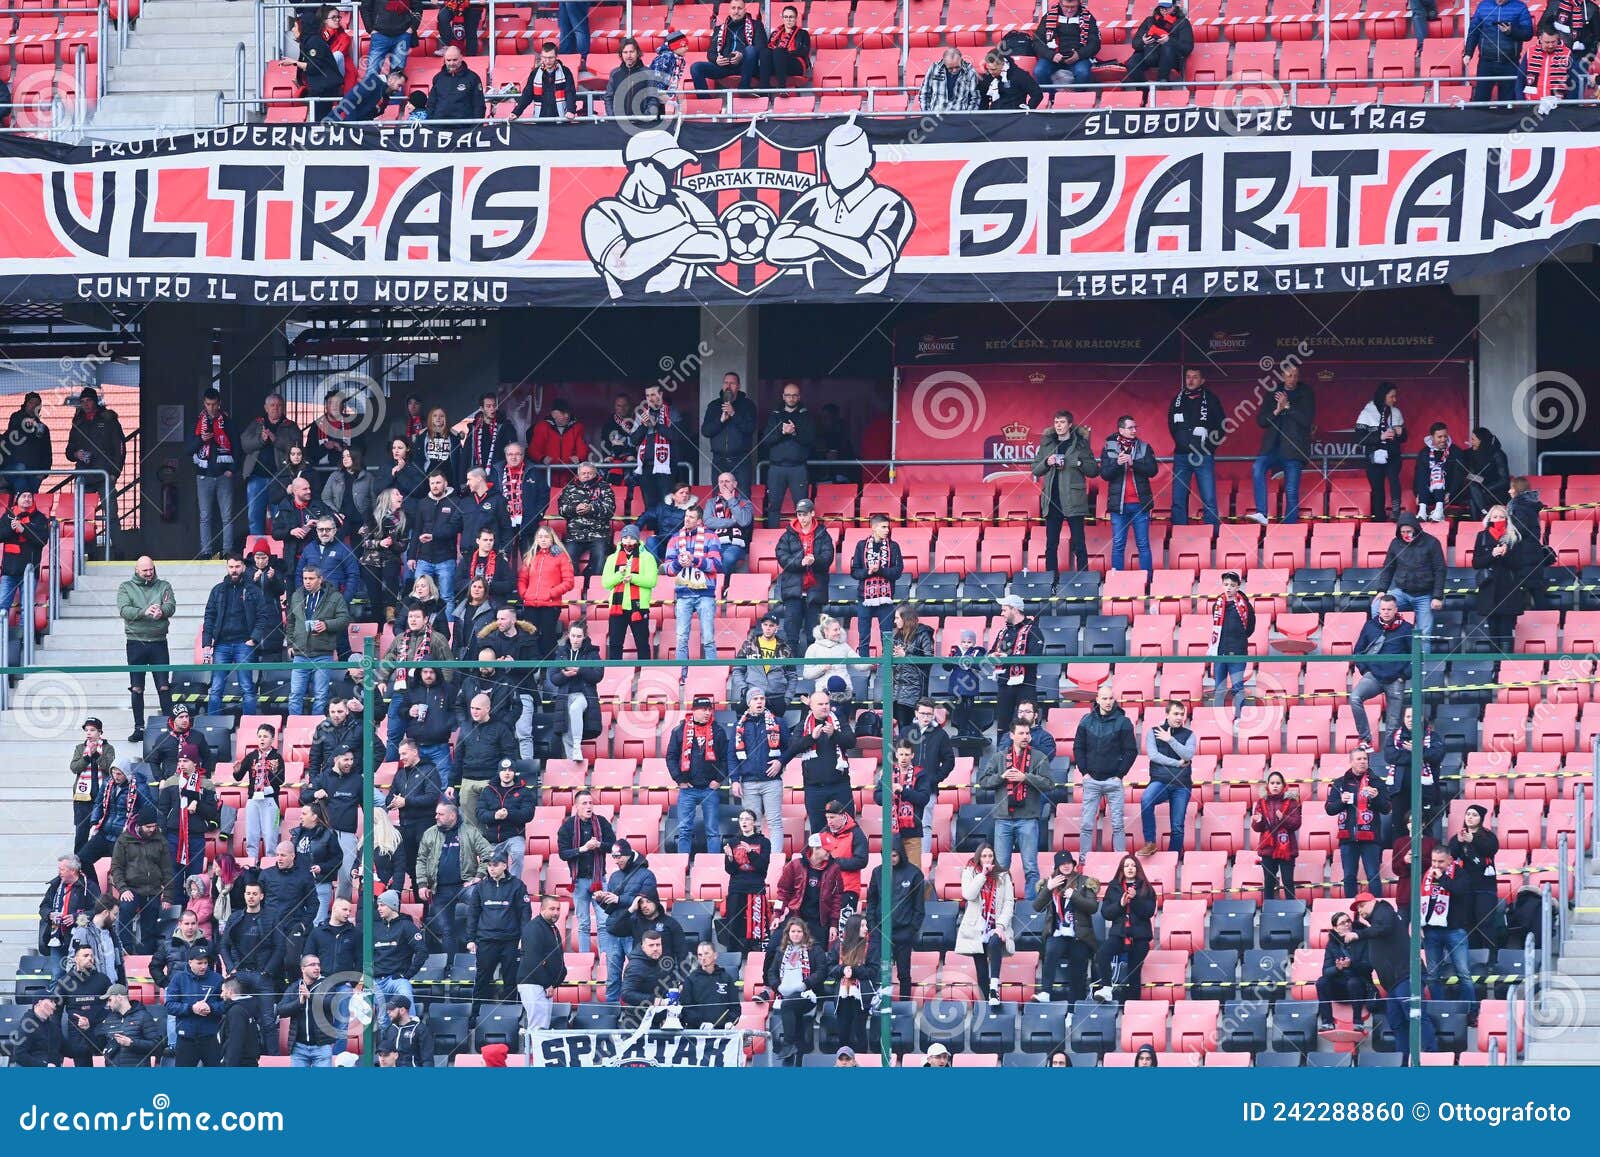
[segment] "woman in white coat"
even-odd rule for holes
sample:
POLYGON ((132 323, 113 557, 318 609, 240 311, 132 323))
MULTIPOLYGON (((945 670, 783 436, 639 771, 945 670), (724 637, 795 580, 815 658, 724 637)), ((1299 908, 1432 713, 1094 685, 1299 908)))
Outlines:
POLYGON ((999 866, 992 844, 985 842, 979 846, 976 853, 962 871, 961 888, 965 906, 956 936, 956 952, 974 958, 979 989, 987 995, 991 1008, 997 1008, 1001 1003, 999 973, 1002 959, 1015 951, 1012 925, 1014 892, 1009 874, 999 866))

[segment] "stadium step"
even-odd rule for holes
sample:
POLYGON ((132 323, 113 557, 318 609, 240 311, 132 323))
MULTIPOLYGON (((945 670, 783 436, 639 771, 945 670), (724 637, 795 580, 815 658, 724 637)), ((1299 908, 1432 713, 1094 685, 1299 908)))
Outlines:
POLYGON ((126 49, 112 68, 92 122, 99 135, 110 135, 103 130, 127 126, 188 127, 216 119, 218 94, 232 96, 235 90, 235 45, 243 43, 246 49, 245 80, 246 96, 258 93, 260 68, 256 56, 255 10, 253 5, 220 3, 215 0, 147 0, 126 49))
MULTIPOLYGON (((132 746, 126 740, 130 725, 126 677, 119 673, 78 674, 43 670, 24 678, 13 692, 12 709, 0 714, 0 746, 5 759, 6 805, 0 812, 0 978, 13 976, 19 955, 34 951, 37 906, 44 885, 54 873, 56 856, 71 849, 71 778, 67 765, 86 715, 103 718, 108 738, 121 753, 132 746)), ((133 573, 131 562, 87 562, 52 631, 40 640, 35 658, 39 665, 83 666, 124 662, 121 621, 116 609, 118 587, 133 573)), ((172 584, 179 609, 171 624, 170 650, 180 662, 188 659, 200 627, 206 596, 225 571, 221 562, 158 563, 158 573, 172 584)))
POLYGON ((1531 1065, 1600 1064, 1600 888, 1589 888, 1580 893, 1558 965, 1556 981, 1550 988, 1543 1017, 1535 1010, 1530 1010, 1526 1063, 1531 1065))

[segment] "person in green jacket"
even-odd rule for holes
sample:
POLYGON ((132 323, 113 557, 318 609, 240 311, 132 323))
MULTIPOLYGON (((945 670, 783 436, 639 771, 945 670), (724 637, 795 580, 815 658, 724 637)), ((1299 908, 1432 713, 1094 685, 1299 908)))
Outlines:
POLYGON ((460 812, 455 803, 443 799, 435 807, 436 824, 424 832, 419 845, 415 874, 417 896, 426 905, 425 928, 430 951, 443 951, 450 960, 461 949, 463 926, 455 910, 464 888, 486 874, 487 862, 494 849, 477 829, 461 822, 460 812))
MULTIPOLYGON (((176 612, 177 606, 171 584, 157 576, 154 560, 142 555, 136 562, 133 576, 118 588, 118 611, 124 623, 127 662, 129 666, 164 665, 170 663, 168 636, 171 619, 176 612)), ((142 742, 144 735, 145 716, 144 697, 145 674, 130 671, 130 691, 134 728, 129 742, 142 742)), ((164 671, 152 673, 163 717, 171 715, 170 673, 164 671)))
POLYGON ((640 529, 631 523, 622 529, 617 550, 605 561, 602 577, 603 586, 611 592, 610 621, 608 636, 608 660, 620 660, 623 656, 624 638, 631 628, 639 659, 652 659, 649 632, 649 610, 652 592, 658 581, 658 564, 653 554, 640 548, 640 529))
POLYGON ((1089 425, 1075 426, 1072 412, 1060 409, 1053 417, 1052 428, 1043 435, 1032 465, 1032 475, 1043 480, 1042 512, 1046 525, 1045 557, 1052 573, 1059 575, 1058 553, 1061 527, 1064 521, 1069 529, 1069 547, 1073 568, 1080 572, 1089 569, 1085 533, 1085 519, 1090 513, 1086 479, 1100 474, 1099 458, 1092 448, 1089 425))
POLYGON ((287 639, 291 657, 296 664, 291 673, 288 709, 291 715, 302 714, 308 681, 313 685, 312 713, 318 715, 326 713, 337 644, 347 640, 351 616, 347 602, 335 586, 325 583, 319 566, 309 564, 303 569, 301 587, 290 596, 287 639))

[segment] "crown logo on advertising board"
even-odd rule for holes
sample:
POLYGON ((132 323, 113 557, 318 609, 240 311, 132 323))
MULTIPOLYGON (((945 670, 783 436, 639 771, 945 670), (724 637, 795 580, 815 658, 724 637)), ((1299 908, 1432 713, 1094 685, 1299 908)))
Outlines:
POLYGON ((1029 382, 1036 385, 1045 383, 1048 377, 1043 371, 1035 370, 1030 372, 1027 376, 1029 382))
POLYGON ((1006 441, 1015 443, 1026 441, 1031 431, 1030 427, 1025 422, 1016 421, 1002 427, 1002 435, 1006 441))

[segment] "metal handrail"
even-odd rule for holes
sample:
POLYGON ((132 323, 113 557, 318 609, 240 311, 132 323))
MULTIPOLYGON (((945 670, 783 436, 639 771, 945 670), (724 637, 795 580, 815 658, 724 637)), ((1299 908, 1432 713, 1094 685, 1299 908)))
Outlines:
POLYGON ((1575 860, 1576 878, 1574 888, 1574 903, 1587 888, 1587 858, 1592 845, 1587 828, 1589 802, 1587 785, 1580 783, 1575 786, 1575 830, 1578 840, 1577 854, 1575 860))
MULTIPOLYGON (((20 601, 21 607, 22 645, 22 661, 25 668, 33 665, 36 640, 36 631, 33 610, 35 602, 38 579, 36 567, 31 563, 25 568, 20 601)), ((9 606, 4 613, 9 617, 9 606)))
POLYGON ((47 629, 53 628, 61 613, 61 524, 59 519, 52 518, 49 525, 50 533, 48 551, 52 578, 47 587, 47 629))
POLYGON ((1553 944, 1553 913, 1548 883, 1540 885, 1540 920, 1541 940, 1538 951, 1539 959, 1537 978, 1537 989, 1530 998, 1530 1006, 1542 1015, 1545 1011, 1546 996, 1545 991, 1548 985, 1552 966, 1553 944))

